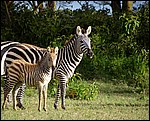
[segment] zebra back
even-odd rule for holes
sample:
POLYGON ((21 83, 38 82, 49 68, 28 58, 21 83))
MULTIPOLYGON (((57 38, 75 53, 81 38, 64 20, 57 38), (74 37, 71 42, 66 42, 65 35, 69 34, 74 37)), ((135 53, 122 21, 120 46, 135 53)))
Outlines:
POLYGON ((3 41, 5 42, 1 42, 1 76, 5 74, 5 66, 4 68, 5 64, 4 65, 6 57, 6 56, 9 49, 17 45, 18 43, 19 45, 19 42, 7 41, 3 41))
POLYGON ((44 55, 44 54, 47 50, 48 49, 38 47, 33 45, 23 43, 18 45, 17 44, 14 48, 13 46, 11 49, 10 48, 6 56, 6 66, 4 67, 8 68, 10 64, 11 64, 13 60, 17 60, 17 59, 26 61, 27 62, 34 64, 41 60, 41 59, 44 55))
POLYGON ((38 81, 42 81, 40 82, 44 83, 45 79, 48 83, 51 79, 52 73, 52 67, 54 64, 52 63, 55 63, 57 56, 57 51, 54 51, 54 50, 52 47, 51 50, 49 48, 45 53, 41 60, 39 61, 35 64, 30 63, 25 61, 26 60, 16 60, 12 61, 12 62, 9 66, 8 71, 7 69, 8 74, 8 78, 11 84, 10 88, 11 87, 17 83, 22 82, 20 83, 25 83, 25 84, 33 86, 37 84, 38 81))

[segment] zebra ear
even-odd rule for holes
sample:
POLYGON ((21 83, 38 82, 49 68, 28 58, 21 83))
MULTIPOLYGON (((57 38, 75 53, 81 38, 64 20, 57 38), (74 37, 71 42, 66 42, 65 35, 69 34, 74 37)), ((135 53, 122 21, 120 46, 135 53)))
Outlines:
POLYGON ((78 25, 76 29, 76 34, 79 35, 81 35, 82 34, 81 29, 80 25, 79 27, 78 25))
POLYGON ((91 33, 91 26, 89 26, 88 29, 87 29, 85 34, 88 35, 91 33))
POLYGON ((50 52, 51 51, 50 47, 47 47, 47 51, 50 52))
POLYGON ((58 54, 58 47, 56 47, 55 50, 55 54, 58 54))

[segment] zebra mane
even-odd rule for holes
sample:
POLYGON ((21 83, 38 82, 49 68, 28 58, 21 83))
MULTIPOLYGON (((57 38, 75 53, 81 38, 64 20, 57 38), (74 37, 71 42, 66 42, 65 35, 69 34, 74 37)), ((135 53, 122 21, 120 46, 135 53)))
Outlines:
POLYGON ((39 65, 39 64, 43 63, 43 62, 47 56, 47 55, 49 52, 50 51, 45 51, 44 56, 40 59, 42 60, 38 60, 37 64, 39 65))
MULTIPOLYGON (((65 43, 64 47, 66 47, 70 42, 74 41, 77 37, 77 35, 75 34, 73 35, 72 35, 70 39, 67 41, 65 43)), ((81 28, 82 35, 83 34, 87 33, 85 32, 87 31, 83 28, 81 28)))
MULTIPOLYGON (((50 53, 55 53, 55 49, 54 48, 50 48, 50 52, 49 50, 46 50, 44 53, 44 55, 41 60, 36 63, 38 64, 42 64, 43 62, 43 60, 44 62, 48 55, 49 57, 50 55, 50 53)), ((51 57, 50 56, 50 58, 51 58, 51 57)))
POLYGON ((77 35, 72 35, 70 39, 67 41, 66 42, 64 46, 65 47, 69 45, 69 43, 73 42, 73 40, 74 42, 77 37, 77 35))

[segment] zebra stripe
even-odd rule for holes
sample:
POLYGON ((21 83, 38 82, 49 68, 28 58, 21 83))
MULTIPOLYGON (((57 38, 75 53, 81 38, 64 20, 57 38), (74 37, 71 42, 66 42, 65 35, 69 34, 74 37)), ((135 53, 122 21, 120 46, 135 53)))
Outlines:
POLYGON ((44 49, 40 48, 40 51, 39 49, 38 51, 39 47, 28 45, 30 44, 23 44, 19 45, 21 44, 17 45, 11 49, 11 52, 10 50, 8 55, 7 53, 6 63, 7 61, 7 66, 8 68, 9 64, 11 64, 12 61, 16 59, 21 59, 34 64, 38 62, 37 61, 41 60, 42 57, 44 52, 47 50, 43 48, 44 49))
POLYGON ((59 81, 58 90, 57 88, 57 93, 54 105, 54 106, 56 110, 58 106, 58 102, 61 95, 61 101, 62 99, 61 105, 64 110, 65 108, 65 100, 66 88, 66 84, 68 80, 68 79, 72 77, 76 68, 79 64, 81 61, 83 57, 83 53, 87 54, 90 57, 94 56, 93 55, 93 53, 91 49, 90 40, 88 37, 88 33, 89 35, 91 31, 91 27, 88 28, 86 32, 87 33, 81 33, 81 29, 78 25, 76 32, 77 34, 78 35, 74 37, 64 48, 60 49, 59 48, 58 57, 59 57, 56 63, 56 65, 55 72, 54 72, 56 77, 59 81))
MULTIPOLYGON (((83 57, 83 53, 84 53, 91 58, 94 55, 91 49, 90 40, 91 39, 87 36, 91 33, 91 26, 89 26, 87 30, 83 33, 80 27, 79 25, 76 29, 76 36, 75 36, 68 42, 64 48, 60 49, 59 48, 58 55, 56 63, 56 66, 54 72, 53 72, 55 77, 59 80, 59 84, 58 86, 57 93, 54 105, 55 109, 57 109, 58 105, 58 101, 61 94, 62 100, 62 104, 61 104, 63 109, 65 109, 65 98, 66 88, 66 84, 68 80, 68 79, 72 77, 76 68, 79 64, 83 57)), ((21 89, 19 90, 20 94, 18 94, 18 101, 20 97, 20 100, 22 99, 24 91, 23 86, 21 91, 21 89)), ((13 50, 11 49, 10 49, 7 55, 13 50)), ((40 47, 39 49, 38 47, 37 51, 41 51, 40 47)), ((21 102, 21 100, 20 102, 20 103, 22 106, 21 102)), ((33 48, 35 47, 34 45, 33 48)), ((19 49, 19 46, 18 47, 19 49)), ((7 64, 7 61, 6 62, 7 64)))
POLYGON ((5 41, 3 42, 1 42, 1 76, 5 75, 5 69, 4 64, 5 66, 4 62, 5 64, 5 60, 8 50, 12 47, 16 46, 19 42, 5 41))
MULTIPOLYGON (((5 61, 8 50, 13 47, 17 45, 18 43, 19 45, 19 42, 7 41, 3 41, 5 42, 1 42, 1 75, 4 81, 4 83, 5 83, 7 79, 5 73, 6 70, 5 65, 5 61)), ((11 95, 8 95, 7 99, 8 97, 8 102, 11 102, 11 95)))
MULTIPOLYGON (((6 61, 5 66, 7 68, 8 68, 10 64, 11 64, 13 60, 18 60, 16 59, 25 60, 27 62, 29 62, 35 64, 39 61, 41 60, 41 59, 44 55, 44 53, 48 50, 44 48, 40 48, 36 46, 24 43, 20 44, 22 43, 18 44, 13 47, 12 47, 8 50, 8 54, 7 52, 5 63, 6 61)), ((21 85, 17 95, 17 102, 19 103, 16 105, 20 107, 18 108, 26 109, 23 106, 23 101, 22 101, 23 99, 24 91, 26 87, 26 86, 24 83, 22 86, 21 85)), ((4 76, 6 80, 7 79, 6 77, 6 73, 7 73, 6 71, 4 76)))
POLYGON ((52 75, 52 66, 55 66, 56 64, 57 55, 58 51, 58 47, 56 47, 55 50, 53 49, 50 50, 48 47, 48 50, 42 59, 36 64, 32 64, 23 60, 14 60, 10 65, 7 71, 8 73, 8 79, 5 85, 4 92, 4 102, 2 107, 3 109, 4 110, 6 102, 6 98, 10 91, 13 89, 13 106, 14 110, 18 110, 16 108, 16 95, 20 86, 21 85, 25 83, 26 84, 30 86, 34 86, 37 85, 39 90, 39 104, 38 109, 40 112, 41 108, 41 104, 42 92, 44 91, 43 95, 44 99, 44 106, 43 108, 46 112, 46 106, 47 90, 48 84, 51 79, 52 75))

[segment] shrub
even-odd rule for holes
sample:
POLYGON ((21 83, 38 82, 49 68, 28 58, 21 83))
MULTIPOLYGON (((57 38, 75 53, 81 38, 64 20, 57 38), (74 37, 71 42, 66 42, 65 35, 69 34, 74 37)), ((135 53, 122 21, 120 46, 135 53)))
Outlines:
MULTIPOLYGON (((94 83, 89 83, 81 78, 81 75, 79 73, 75 73, 77 74, 74 74, 72 78, 68 80, 68 82, 66 90, 66 97, 75 99, 79 99, 92 100, 97 98, 99 93, 99 89, 97 85, 93 82, 94 83)), ((48 92, 49 92, 49 96, 56 96, 57 89, 58 85, 58 81, 57 80, 53 80, 49 85, 48 92)))

